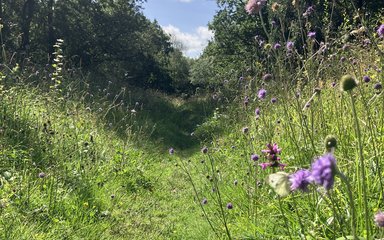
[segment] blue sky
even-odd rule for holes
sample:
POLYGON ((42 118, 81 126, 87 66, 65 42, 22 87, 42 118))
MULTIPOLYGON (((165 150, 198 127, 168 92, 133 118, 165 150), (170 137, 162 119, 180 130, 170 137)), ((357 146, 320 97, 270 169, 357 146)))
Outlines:
POLYGON ((209 31, 207 26, 208 22, 212 20, 216 10, 216 0, 148 0, 143 6, 143 12, 148 18, 152 20, 156 19, 166 33, 171 34, 171 38, 182 44, 183 48, 183 52, 186 56, 193 57, 198 57, 208 42, 213 37, 213 33, 209 31))

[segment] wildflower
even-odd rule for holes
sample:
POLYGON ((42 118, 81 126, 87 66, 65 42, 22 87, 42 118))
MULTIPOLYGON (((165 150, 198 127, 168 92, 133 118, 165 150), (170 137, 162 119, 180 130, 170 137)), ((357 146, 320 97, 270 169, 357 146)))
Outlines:
POLYGON ((256 107, 255 112, 256 117, 259 117, 260 115, 260 110, 261 109, 257 108, 256 107))
POLYGON ((276 21, 272 20, 271 23, 271 24, 274 29, 277 25, 276 21))
POLYGON ((363 81, 367 83, 371 81, 369 80, 371 80, 369 76, 363 76, 363 81))
POLYGON ((281 6, 281 5, 276 2, 274 2, 271 7, 272 11, 275 12, 279 10, 281 6))
POLYGON ((259 156, 256 154, 252 154, 251 156, 251 160, 255 161, 259 160, 259 156))
POLYGON ((334 177, 336 173, 336 160, 332 153, 327 153, 316 160, 312 165, 312 172, 311 177, 316 184, 321 185, 327 190, 329 190, 333 187, 334 183, 334 177))
POLYGON ((377 32, 379 36, 380 37, 384 37, 384 24, 381 24, 378 29, 377 32))
POLYGON ((345 57, 341 57, 340 60, 340 62, 345 62, 346 58, 345 57))
POLYGON ((332 84, 332 87, 334 87, 336 86, 336 82, 332 82, 331 86, 332 84))
POLYGON ((275 43, 274 48, 275 49, 280 49, 281 48, 281 44, 279 43, 275 43))
POLYGON ((277 144, 275 142, 272 146, 269 142, 269 144, 267 144, 267 149, 261 151, 264 153, 271 155, 277 154, 281 153, 281 149, 279 149, 277 144))
POLYGON ((288 41, 286 45, 287 50, 290 51, 292 50, 294 46, 294 42, 290 41, 288 41))
POLYGON ((374 87, 375 90, 381 90, 382 88, 382 84, 379 82, 375 84, 374 87))
POLYGON ((293 174, 291 175, 290 175, 289 179, 291 183, 291 190, 293 191, 298 190, 298 189, 303 191, 306 192, 308 191, 308 185, 309 185, 311 181, 310 177, 311 175, 310 171, 303 169, 302 169, 293 174))
POLYGON ((208 152, 208 148, 207 147, 203 147, 201 150, 202 153, 205 154, 208 152))
POLYGON ((325 147, 327 151, 328 152, 332 152, 337 146, 337 141, 336 137, 332 135, 328 135, 325 139, 325 147))
POLYGON ((262 100, 263 99, 267 96, 266 95, 267 91, 264 89, 260 89, 258 93, 258 98, 262 100))
POLYGON ((307 36, 311 39, 314 39, 316 35, 316 32, 310 32, 312 31, 308 32, 307 36))
POLYGON ((238 180, 234 180, 234 185, 237 186, 238 184, 238 180))
POLYGON ((266 168, 271 166, 271 163, 267 162, 263 163, 260 163, 259 165, 262 169, 263 170, 267 169, 266 168))
POLYGON ((371 45, 371 43, 370 39, 364 39, 363 42, 363 46, 366 47, 370 45, 371 45))
POLYGON ((245 96, 244 101, 244 105, 247 106, 249 102, 249 97, 247 96, 245 96))
POLYGON ((201 203, 204 205, 208 203, 207 199, 205 198, 204 198, 201 203))
POLYGON ((265 4, 266 4, 266 0, 249 0, 245 7, 246 12, 250 15, 253 14, 260 12, 260 11, 265 4))
POLYGON ((174 154, 174 149, 172 148, 169 149, 169 153, 170 155, 174 154))
POLYGON ((272 146, 272 144, 267 144, 267 149, 262 150, 262 151, 266 156, 266 158, 270 161, 265 163, 260 163, 259 166, 264 170, 268 167, 278 167, 283 170, 285 168, 286 164, 283 164, 279 162, 281 158, 276 155, 281 153, 281 149, 279 149, 277 144, 275 142, 272 146))
POLYGON ((247 127, 243 127, 242 130, 243 133, 246 134, 249 132, 249 128, 247 127))
POLYGON ((351 90, 357 86, 357 82, 353 76, 349 75, 345 75, 341 78, 341 82, 340 86, 342 91, 347 91, 351 90))
POLYGON ((374 217, 374 221, 377 226, 380 227, 384 227, 384 213, 381 211, 380 211, 376 213, 374 217))
POLYGON ((277 101, 277 99, 276 98, 272 98, 271 101, 271 103, 276 103, 277 101))
POLYGON ((263 81, 270 81, 273 77, 273 75, 269 73, 265 74, 262 78, 263 81))
POLYGON ((311 15, 314 11, 314 7, 313 6, 309 6, 303 14, 303 17, 307 17, 311 15))
POLYGON ((226 207, 228 208, 226 209, 233 209, 233 204, 232 203, 228 203, 226 207))
POLYGON ((39 178, 45 178, 46 176, 47 175, 43 172, 40 172, 38 175, 39 178))

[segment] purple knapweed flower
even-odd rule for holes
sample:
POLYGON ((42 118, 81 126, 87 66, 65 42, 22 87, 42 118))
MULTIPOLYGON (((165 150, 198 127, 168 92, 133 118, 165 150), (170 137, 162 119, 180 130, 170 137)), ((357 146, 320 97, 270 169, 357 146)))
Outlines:
POLYGON ((290 41, 288 41, 286 45, 287 50, 290 51, 292 50, 294 46, 294 42, 290 41))
POLYGON ((260 110, 261 109, 257 108, 256 107, 255 112, 256 117, 259 117, 260 115, 260 110))
POLYGON ((233 209, 233 204, 232 203, 228 203, 226 207, 228 208, 226 209, 233 209))
POLYGON ((260 89, 258 92, 258 98, 262 100, 265 99, 267 92, 265 89, 260 89))
POLYGON ((307 35, 310 39, 314 39, 316 35, 316 32, 315 32, 310 31, 310 33, 309 31, 307 35))
POLYGON ((384 37, 384 24, 381 24, 378 29, 377 32, 377 33, 379 36, 380 37, 384 37))
POLYGON ((266 0, 249 0, 245 7, 246 12, 250 15, 256 13, 258 13, 266 3, 266 0))
POLYGON ((334 183, 334 177, 336 173, 336 160, 332 153, 328 153, 320 157, 312 164, 312 168, 311 170, 312 172, 311 177, 316 184, 321 185, 327 190, 329 190, 333 187, 334 183))
POLYGON ((277 98, 272 98, 271 101, 271 103, 276 103, 277 102, 277 98))
POLYGON ((206 205, 208 202, 206 198, 204 198, 201 203, 204 205, 206 205))
POLYGON ((243 133, 246 134, 249 132, 249 128, 247 127, 243 127, 242 130, 243 133))
POLYGON ((337 83, 336 82, 332 82, 331 86, 332 84, 332 87, 335 87, 337 83))
POLYGON ((370 77, 368 76, 363 76, 363 81, 367 83, 371 81, 370 77))
POLYGON ((310 179, 311 173, 309 170, 301 169, 295 173, 291 175, 290 175, 289 179, 291 183, 291 189, 292 191, 301 190, 305 192, 309 191, 308 186, 311 182, 311 177, 310 179))
POLYGON ((251 160, 256 161, 260 160, 259 159, 259 156, 256 154, 252 154, 251 156, 251 160))
POLYGON ((172 154, 170 155, 174 154, 174 149, 172 148, 169 149, 169 154, 172 154))
POLYGON ((281 48, 281 44, 279 43, 275 43, 273 48, 276 49, 280 49, 281 48))
POLYGON ((379 82, 375 84, 374 87, 375 90, 381 90, 382 88, 382 84, 379 82))
POLYGON ((374 221, 377 226, 380 227, 384 227, 384 213, 381 211, 380 211, 376 213, 374 217, 374 221))

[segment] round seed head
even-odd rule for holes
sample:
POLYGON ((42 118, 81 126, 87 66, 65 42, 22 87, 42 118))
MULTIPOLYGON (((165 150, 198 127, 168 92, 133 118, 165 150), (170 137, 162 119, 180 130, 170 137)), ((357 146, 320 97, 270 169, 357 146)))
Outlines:
POLYGON ((357 86, 357 82, 356 80, 353 76, 349 75, 344 75, 341 79, 341 84, 340 84, 342 92, 343 91, 349 91, 356 87, 357 86))

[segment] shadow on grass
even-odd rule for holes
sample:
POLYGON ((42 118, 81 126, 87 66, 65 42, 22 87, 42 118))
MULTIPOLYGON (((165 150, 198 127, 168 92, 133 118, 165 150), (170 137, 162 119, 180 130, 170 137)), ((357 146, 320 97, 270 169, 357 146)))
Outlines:
MULTIPOLYGON (((202 124, 208 116, 212 115, 214 108, 214 103, 204 98, 195 98, 183 99, 154 92, 141 90, 137 90, 132 94, 130 94, 131 104, 133 107, 137 101, 139 106, 135 115, 135 119, 130 121, 136 133, 143 134, 142 138, 136 136, 138 141, 144 141, 148 140, 150 144, 163 149, 173 147, 181 150, 185 150, 197 147, 200 142, 192 134, 198 125, 202 124)), ((109 122, 116 121, 116 116, 123 115, 118 109, 115 109, 106 116, 105 122, 109 122)), ((119 127, 114 130, 121 138, 127 138, 126 134, 119 127)))

